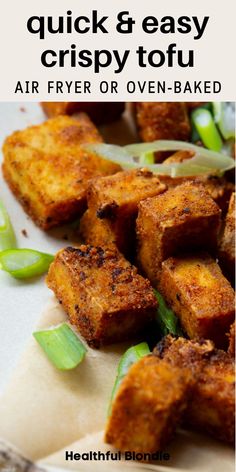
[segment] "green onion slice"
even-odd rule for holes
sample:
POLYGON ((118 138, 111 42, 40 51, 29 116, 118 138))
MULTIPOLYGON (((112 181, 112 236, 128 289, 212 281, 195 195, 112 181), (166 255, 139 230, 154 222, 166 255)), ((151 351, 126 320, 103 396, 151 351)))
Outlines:
POLYGON ((220 151, 223 143, 219 132, 216 126, 212 115, 210 111, 202 108, 198 108, 192 112, 191 118, 194 125, 204 145, 209 149, 216 151, 220 151))
POLYGON ((143 342, 139 344, 131 347, 124 353, 120 360, 118 367, 117 374, 114 386, 112 391, 110 404, 109 407, 109 413, 110 415, 111 407, 112 403, 119 387, 124 378, 128 372, 128 371, 133 364, 143 357, 151 353, 148 344, 145 342, 143 342))
POLYGON ((1 269, 7 272, 12 276, 16 278, 22 279, 29 278, 35 276, 41 275, 47 271, 50 265, 54 258, 54 256, 49 254, 43 253, 35 250, 29 249, 8 249, 0 252, 0 269, 1 269))
POLYGON ((213 151, 187 142, 177 141, 160 140, 149 143, 141 143, 128 145, 123 147, 115 145, 97 144, 92 144, 84 145, 84 148, 89 150, 97 154, 104 159, 120 164, 124 169, 141 168, 140 156, 147 153, 154 153, 160 151, 172 151, 185 150, 192 151, 195 155, 190 159, 179 163, 163 164, 145 164, 145 167, 149 169, 153 172, 162 175, 168 175, 172 177, 185 176, 190 176, 213 173, 222 173, 235 167, 235 162, 233 158, 224 154, 213 151))
POLYGON ((164 299, 160 293, 156 290, 154 288, 154 293, 158 301, 157 316, 157 322, 160 328, 162 336, 169 334, 180 336, 184 336, 179 326, 179 324, 178 319, 173 311, 169 308, 168 308, 164 299))
POLYGON ((214 119, 222 135, 226 140, 235 137, 235 103, 233 102, 214 102, 213 104, 212 102, 213 109, 214 119))
POLYGON ((0 200, 0 251, 16 247, 16 239, 14 231, 8 214, 2 202, 0 200))
POLYGON ((85 355, 87 350, 78 337, 70 327, 67 323, 63 323, 58 326, 52 329, 39 331, 33 333, 33 335, 49 359, 58 369, 63 370, 68 370, 73 369, 79 365, 83 359, 85 355))
POLYGON ((154 164, 155 163, 155 159, 154 154, 153 152, 147 152, 142 154, 141 153, 139 160, 139 164, 144 165, 150 164, 154 164))

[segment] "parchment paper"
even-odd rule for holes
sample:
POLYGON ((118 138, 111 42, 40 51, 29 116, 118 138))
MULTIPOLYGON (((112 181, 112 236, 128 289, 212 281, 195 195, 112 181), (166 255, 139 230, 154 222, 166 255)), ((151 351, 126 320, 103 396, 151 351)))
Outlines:
MULTIPOLYGON (((110 396, 116 373, 117 366, 120 356, 127 347, 127 344, 114 345, 100 351, 89 349, 85 359, 78 368, 70 372, 60 372, 52 366, 34 339, 32 338, 6 390, 0 399, 0 436, 14 445, 26 456, 34 460, 40 460, 40 465, 48 465, 69 470, 88 471, 108 471, 115 472, 127 470, 148 470, 161 471, 170 469, 171 471, 234 472, 234 453, 232 448, 205 436, 185 431, 179 431, 167 450, 171 457, 170 461, 153 465, 125 462, 80 462, 65 462, 65 450, 78 452, 115 450, 109 445, 105 445, 103 441, 103 433, 110 396)), ((51 304, 42 315, 38 327, 41 328, 56 324, 65 320, 65 314, 53 297, 51 304)))

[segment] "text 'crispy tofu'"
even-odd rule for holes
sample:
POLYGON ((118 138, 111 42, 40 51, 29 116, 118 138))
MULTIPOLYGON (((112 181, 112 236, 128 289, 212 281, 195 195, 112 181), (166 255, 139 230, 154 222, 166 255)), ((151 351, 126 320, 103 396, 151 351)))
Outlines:
POLYGON ((169 190, 163 194, 146 200, 140 203, 137 221, 138 253, 138 257, 139 263, 143 271, 155 286, 159 280, 161 271, 161 264, 165 259, 179 251, 185 251, 200 247, 209 248, 212 252, 216 248, 221 216, 221 211, 217 205, 212 199, 202 186, 191 183, 186 183, 169 190))
POLYGON ((81 235, 88 244, 106 246, 108 241, 115 243, 120 251, 126 255, 130 253, 135 246, 135 220, 137 216, 138 208, 140 201, 152 196, 157 195, 164 192, 166 188, 153 173, 146 169, 135 170, 119 172, 114 175, 100 178, 92 181, 89 187, 87 197, 89 210, 81 220, 81 235))
POLYGON ((25 209, 39 226, 46 229, 68 221, 80 215, 86 209, 86 193, 89 180, 94 177, 113 173, 121 168, 117 165, 102 159, 82 149, 80 144, 102 141, 101 137, 87 115, 81 114, 78 120, 65 116, 61 116, 47 121, 40 125, 30 127, 24 130, 15 132, 5 140, 3 147, 4 158, 3 167, 4 176, 10 187, 25 209))
POLYGON ((228 212, 226 216, 225 225, 222 237, 220 243, 219 252, 219 256, 220 264, 225 274, 229 277, 233 284, 235 280, 235 225, 236 221, 235 204, 235 193, 233 193, 230 200, 228 212))
POLYGON ((166 362, 160 361, 153 356, 147 356, 135 363, 130 369, 121 384, 113 402, 111 414, 108 420, 105 437, 105 441, 122 451, 130 451, 151 453, 162 450, 171 438, 186 406, 188 397, 191 376, 184 369, 174 368, 166 362))
POLYGON ((234 299, 234 292, 230 284, 223 275, 217 263, 211 257, 205 254, 189 256, 172 257, 163 262, 159 289, 165 299, 179 318, 182 327, 190 338, 203 338, 213 340, 218 347, 225 347, 227 344, 226 332, 227 334, 230 326, 234 319, 234 312, 235 308, 234 299))
POLYGON ((97 347, 101 344, 114 342, 134 337, 135 333, 143 330, 155 315, 157 303, 149 282, 137 274, 137 269, 116 252, 111 250, 82 245, 78 248, 67 248, 59 251, 50 267, 47 279, 47 284, 54 292, 68 314, 70 321, 77 327, 88 343, 97 347))
POLYGON ((123 112, 125 107, 124 102, 42 102, 41 104, 44 111, 48 117, 55 117, 61 115, 70 115, 81 112, 87 113, 94 123, 98 124, 107 123, 111 122, 118 119, 123 112))
POLYGON ((189 369, 192 374, 192 393, 186 410, 185 419, 186 424, 210 434, 217 438, 231 443, 234 441, 235 423, 234 391, 235 379, 235 371, 233 359, 223 351, 216 349, 211 341, 207 340, 195 341, 168 336, 159 343, 154 351, 156 355, 173 366, 182 369, 189 369))

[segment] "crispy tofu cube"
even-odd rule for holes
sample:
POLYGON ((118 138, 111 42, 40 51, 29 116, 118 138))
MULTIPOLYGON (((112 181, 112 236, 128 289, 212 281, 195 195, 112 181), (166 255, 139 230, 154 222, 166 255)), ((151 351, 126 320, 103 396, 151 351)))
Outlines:
POLYGON ((228 352, 234 359, 235 355, 235 320, 234 323, 231 325, 229 335, 229 343, 228 352))
MULTIPOLYGON (((221 177, 217 175, 206 174, 206 175, 187 176, 183 177, 177 177, 173 178, 169 176, 165 175, 160 175, 159 178, 161 182, 166 184, 168 188, 173 188, 185 182, 191 182, 201 183, 208 192, 212 198, 218 205, 222 210, 224 214, 227 212, 230 198, 234 189, 234 184, 228 181, 225 177, 221 177)), ((193 153, 189 151, 178 151, 172 155, 164 161, 165 164, 180 163, 193 157, 193 153)))
POLYGON ((210 434, 219 439, 232 443, 234 442, 235 422, 235 412, 234 399, 235 371, 233 359, 223 351, 216 349, 211 341, 207 340, 195 341, 182 338, 178 339, 168 336, 160 342, 154 352, 158 356, 163 360, 170 363, 173 367, 189 369, 193 374, 192 394, 186 410, 185 419, 185 423, 197 429, 210 434))
POLYGON ((167 302, 179 318, 182 327, 190 338, 203 338, 213 340, 218 347, 225 347, 227 343, 226 333, 234 319, 235 304, 234 303, 234 292, 230 284, 224 276, 215 260, 206 254, 198 254, 191 256, 172 257, 163 262, 159 289, 167 302))
POLYGON ((216 249, 218 233, 220 225, 221 211, 219 208, 202 186, 191 183, 186 183, 169 190, 163 194, 146 200, 140 203, 137 221, 138 255, 139 263, 143 271, 153 284, 157 285, 161 272, 161 264, 165 259, 179 251, 185 251, 200 247, 208 248, 212 251, 216 249))
POLYGON ((117 249, 116 246, 116 238, 115 234, 110 225, 109 222, 98 218, 95 211, 92 209, 88 209, 84 214, 80 220, 79 231, 80 235, 85 243, 96 247, 101 245, 105 248, 109 248, 108 247, 117 249))
POLYGON ((45 229, 58 225, 81 215, 86 207, 86 194, 89 180, 94 177, 111 174, 119 170, 120 166, 104 160, 81 148, 81 144, 102 141, 101 137, 88 117, 83 114, 76 120, 65 116, 61 116, 47 121, 37 126, 33 126, 21 131, 17 131, 7 138, 3 146, 4 161, 3 166, 3 174, 10 187, 25 209, 38 225, 45 229))
POLYGON ((219 256, 220 264, 222 268, 225 273, 229 278, 234 285, 235 278, 235 193, 233 193, 230 200, 228 212, 226 216, 225 225, 219 248, 219 256))
POLYGON ((61 115, 71 115, 75 113, 82 112, 87 113, 94 123, 98 124, 107 123, 117 120, 123 112, 125 107, 124 102, 42 102, 41 104, 44 111, 48 117, 55 117, 61 115))
POLYGON ((59 251, 50 267, 47 279, 47 284, 54 292, 68 314, 71 323, 75 324, 88 343, 96 347, 100 345, 122 340, 132 337, 138 332, 143 330, 155 316, 157 303, 151 287, 149 281, 137 274, 137 269, 128 262, 117 252, 111 250, 82 245, 78 248, 67 248, 59 251))
POLYGON ((152 196, 157 195, 165 191, 166 186, 160 183, 159 179, 151 172, 145 169, 134 170, 119 172, 112 176, 103 177, 92 181, 89 187, 87 196, 89 209, 89 213, 81 221, 82 235, 86 241, 93 245, 100 245, 104 246, 104 233, 106 233, 105 240, 107 243, 107 237, 115 243, 120 251, 126 255, 130 254, 135 247, 135 221, 138 211, 138 205, 140 201, 152 196))
POLYGON ((142 453, 151 453, 162 450, 171 438, 187 405, 190 381, 190 374, 183 369, 173 368, 169 363, 155 359, 152 355, 143 358, 134 364, 130 369, 121 384, 113 402, 111 414, 106 428, 105 439, 107 443, 111 444, 121 451, 132 451, 142 453))
MULTIPOLYGON (((182 140, 186 141, 190 140, 191 128, 186 104, 182 102, 141 102, 136 104, 136 120, 139 133, 141 140, 147 142, 158 140, 182 140)), ((162 152, 161 155, 165 155, 162 152)))
POLYGON ((216 203, 222 211, 222 215, 226 214, 228 209, 230 198, 234 189, 234 183, 230 182, 225 178, 214 175, 206 175, 191 177, 192 176, 184 177, 177 177, 173 178, 167 175, 158 175, 160 181, 167 186, 168 190, 174 188, 186 182, 191 182, 196 184, 200 184, 204 186, 204 190, 208 192, 211 197, 216 203))

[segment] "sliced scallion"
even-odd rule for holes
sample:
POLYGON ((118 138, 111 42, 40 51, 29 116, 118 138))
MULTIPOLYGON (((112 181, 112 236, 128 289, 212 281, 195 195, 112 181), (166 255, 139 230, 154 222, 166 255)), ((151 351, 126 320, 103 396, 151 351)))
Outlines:
POLYGON ((154 154, 153 152, 148 152, 141 154, 139 160, 139 164, 142 165, 154 164, 155 163, 155 159, 154 154))
POLYGON ((111 396, 111 399, 108 412, 110 415, 111 407, 112 403, 119 387, 131 366, 140 359, 145 356, 151 353, 148 344, 145 342, 143 342, 139 344, 131 347, 125 352, 121 358, 118 366, 116 379, 114 385, 111 396))
POLYGON ((73 369, 79 365, 83 359, 85 355, 87 350, 78 337, 70 327, 65 323, 63 323, 53 329, 38 331, 33 333, 33 335, 49 359, 58 369, 63 370, 69 370, 73 369))
POLYGON ((50 265, 54 258, 54 256, 49 254, 43 253, 35 250, 29 249, 8 249, 0 252, 0 269, 1 269, 9 273, 13 277, 21 279, 28 278, 41 275, 47 271, 50 265))
POLYGON ((97 154, 104 159, 120 164, 125 169, 139 168, 144 164, 140 164, 140 156, 147 153, 154 153, 160 151, 171 151, 175 152, 181 150, 187 150, 194 153, 193 157, 180 163, 171 163, 167 164, 163 163, 145 164, 146 167, 156 174, 164 175, 168 175, 172 177, 185 176, 191 176, 205 174, 222 173, 235 167, 235 162, 233 158, 224 154, 213 151, 187 142, 177 141, 160 140, 149 143, 141 143, 128 145, 123 147, 115 145, 95 144, 84 145, 84 148, 89 150, 97 154))
POLYGON ((192 112, 191 117, 194 125, 204 145, 209 149, 217 152, 221 150, 222 146, 222 140, 219 132, 214 122, 213 117, 210 111, 202 108, 198 108, 192 112))
POLYGON ((179 326, 179 324, 178 319, 173 311, 169 308, 168 308, 164 299, 162 296, 158 291, 154 289, 154 293, 158 301, 157 315, 156 319, 162 334, 164 336, 168 334, 182 336, 183 334, 179 326))
POLYGON ((16 247, 16 240, 14 231, 8 214, 2 202, 0 200, 0 251, 16 247))
POLYGON ((214 118, 215 122, 220 130, 221 133, 225 140, 236 137, 235 136, 235 103, 233 102, 216 102, 212 103, 214 118))

